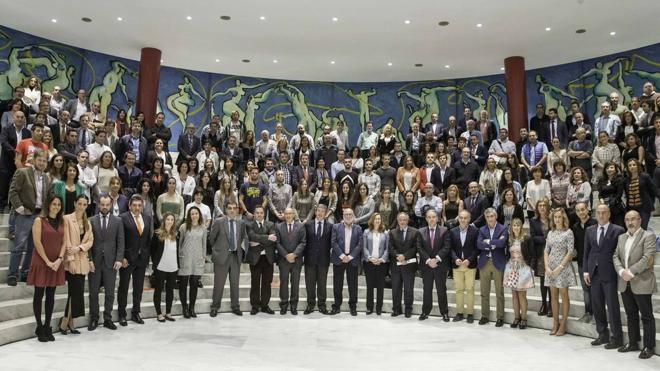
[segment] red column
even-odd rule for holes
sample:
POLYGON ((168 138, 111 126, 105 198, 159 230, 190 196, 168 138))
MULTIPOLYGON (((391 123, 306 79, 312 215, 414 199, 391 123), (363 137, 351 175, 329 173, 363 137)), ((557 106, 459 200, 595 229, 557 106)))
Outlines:
POLYGON ((136 109, 135 114, 140 111, 144 112, 146 125, 152 125, 155 119, 156 114, 159 83, 161 52, 159 49, 151 48, 142 48, 140 61, 136 105, 136 109))
POLYGON ((519 56, 508 57, 504 60, 505 72, 505 82, 507 94, 507 103, 508 127, 510 139, 516 141, 519 139, 519 130, 528 126, 528 120, 526 94, 525 71, 524 58, 519 56))

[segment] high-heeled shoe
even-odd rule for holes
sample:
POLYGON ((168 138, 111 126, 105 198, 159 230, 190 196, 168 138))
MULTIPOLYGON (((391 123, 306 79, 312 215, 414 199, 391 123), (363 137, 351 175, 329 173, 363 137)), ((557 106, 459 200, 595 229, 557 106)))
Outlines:
POLYGON ((520 318, 515 318, 513 322, 510 325, 511 328, 517 328, 520 322, 520 318))
POLYGON ((547 314, 548 312, 547 306, 545 302, 543 302, 537 314, 539 315, 537 316, 543 316, 547 314))
POLYGON ((559 328, 555 336, 562 336, 566 334, 566 320, 562 320, 560 324, 559 328))
POLYGON ((521 330, 523 330, 527 328, 527 320, 521 320, 519 326, 517 327, 521 330))
POLYGON ((546 316, 550 318, 553 316, 553 312, 551 307, 548 307, 547 311, 547 315, 546 316))
POLYGON ((55 341, 55 339, 52 333, 52 328, 50 327, 44 327, 44 334, 47 340, 51 342, 54 341, 55 341))
POLYGON ((72 334, 76 335, 80 334, 80 330, 79 332, 75 327, 72 326, 71 321, 68 326, 69 332, 72 334))
POLYGON ((68 335, 68 326, 64 328, 62 327, 62 323, 64 319, 65 318, 62 318, 59 320, 58 327, 60 329, 60 333, 63 335, 68 335))
POLYGON ((48 340, 45 335, 44 331, 44 327, 42 325, 38 325, 35 331, 35 335, 37 335, 37 338, 39 342, 48 342, 48 340))
POLYGON ((553 328, 549 335, 554 336, 558 332, 559 326, 559 322, 555 322, 554 324, 553 322, 553 328))
POLYGON ((191 318, 190 311, 187 305, 184 305, 182 308, 182 313, 183 317, 187 319, 191 318))

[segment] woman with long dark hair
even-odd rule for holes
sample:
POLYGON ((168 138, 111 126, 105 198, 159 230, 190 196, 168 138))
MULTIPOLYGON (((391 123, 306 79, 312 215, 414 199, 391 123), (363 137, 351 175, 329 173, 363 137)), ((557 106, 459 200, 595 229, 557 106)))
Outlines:
POLYGON ((117 113, 115 121, 115 127, 118 138, 131 134, 130 126, 127 121, 127 113, 124 109, 120 109, 117 113))
POLYGON ((64 214, 69 214, 74 211, 78 196, 84 193, 82 186, 78 182, 79 174, 79 170, 77 165, 73 163, 67 163, 65 168, 64 179, 54 181, 52 187, 52 192, 65 201, 63 204, 64 214))
POLYGON ((206 223, 199 208, 193 206, 188 210, 185 222, 179 228, 179 247, 180 251, 179 258, 179 295, 182 306, 182 310, 184 318, 196 318, 195 306, 199 282, 204 270, 207 239, 207 232, 206 223))
POLYGON ((177 245, 176 218, 173 213, 164 213, 162 225, 155 233, 155 238, 152 239, 151 256, 155 279, 155 288, 153 296, 153 301, 157 316, 157 321, 162 322, 169 321, 174 322, 175 320, 171 314, 174 289, 176 285, 178 267, 179 246, 177 245), (165 315, 162 315, 161 308, 161 297, 164 287, 166 291, 166 308, 165 315))
POLYGON ((386 186, 381 192, 379 200, 376 205, 375 211, 379 213, 381 217, 382 224, 384 225, 385 230, 389 230, 395 228, 396 224, 397 206, 392 197, 392 190, 386 186))
POLYGON ((386 228, 382 222, 382 216, 378 213, 373 213, 369 219, 368 226, 363 235, 363 265, 366 277, 367 287, 367 292, 366 305, 367 309, 366 314, 369 315, 374 312, 374 298, 373 291, 376 290, 376 303, 375 310, 377 315, 381 315, 382 311, 385 281, 385 276, 388 270, 388 234, 385 232, 386 228))
POLYGON ((60 154, 55 154, 49 161, 48 171, 54 183, 57 180, 64 180, 65 176, 65 161, 64 157, 60 154))
POLYGON ((609 162, 605 164, 604 174, 597 185, 599 201, 608 205, 611 213, 610 221, 614 224, 624 227, 625 206, 623 202, 623 197, 625 184, 625 180, 622 175, 618 164, 614 162, 609 162))
POLYGON ((646 173, 642 171, 641 166, 638 160, 634 158, 628 161, 626 170, 628 175, 625 181, 625 191, 627 203, 626 211, 635 210, 640 214, 642 221, 642 228, 647 230, 651 214, 654 210, 654 203, 656 195, 656 188, 651 179, 646 173))
POLYGON ((538 200, 535 210, 535 217, 528 220, 529 224, 530 234, 534 243, 534 253, 531 260, 531 265, 534 270, 535 276, 540 277, 541 306, 538 312, 539 316, 547 315, 548 317, 552 317, 552 309, 548 304, 549 289, 545 285, 545 267, 544 252, 547 235, 551 228, 550 213, 550 201, 545 197, 538 200))
POLYGON ((320 185, 317 190, 314 196, 314 210, 320 204, 327 206, 326 212, 325 219, 332 223, 334 222, 334 214, 337 207, 337 194, 334 189, 334 185, 332 181, 329 177, 320 179, 320 185))
POLYGON ((364 230, 366 230, 368 221, 371 215, 373 214, 375 207, 374 201, 372 197, 369 197, 369 191, 368 186, 364 183, 358 183, 356 187, 356 194, 354 195, 354 199, 352 207, 355 216, 354 223, 360 226, 364 230))
POLYGON ((227 203, 231 201, 238 202, 237 194, 231 179, 227 177, 220 178, 220 185, 219 190, 215 192, 213 204, 214 204, 214 216, 217 218, 225 216, 225 210, 227 203))
POLYGON ((164 168, 164 161, 160 157, 154 158, 151 168, 146 174, 147 178, 151 181, 152 189, 153 194, 156 198, 165 192, 166 192, 167 185, 169 177, 164 168))
POLYGON ((337 197, 337 206, 335 212, 335 223, 340 223, 343 219, 343 210, 348 208, 352 208, 353 200, 353 191, 349 182, 343 182, 339 187, 339 191, 337 197))

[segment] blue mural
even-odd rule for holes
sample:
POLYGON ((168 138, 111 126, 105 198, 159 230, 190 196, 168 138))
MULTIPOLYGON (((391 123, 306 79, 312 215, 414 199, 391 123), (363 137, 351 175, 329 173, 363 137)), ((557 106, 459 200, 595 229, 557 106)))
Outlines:
MULTIPOLYGON (((218 74, 167 67, 161 67, 158 108, 166 114, 166 125, 172 129, 171 149, 175 149, 177 138, 187 123, 193 123, 200 129, 217 113, 226 124, 232 111, 237 111, 249 130, 272 130, 278 121, 283 122, 286 131, 293 133, 297 124, 304 124, 309 133, 316 136, 325 124, 333 125, 340 119, 348 124, 350 139, 354 142, 367 121, 373 121, 377 130, 390 123, 401 139, 408 131, 410 123, 419 115, 424 123, 430 121, 431 114, 437 112, 442 122, 452 115, 461 119, 464 107, 470 107, 474 113, 485 109, 498 126, 507 126, 506 91, 503 74, 452 80, 370 83, 343 83, 279 80, 218 74)), ((129 116, 135 114, 138 62, 65 45, 0 26, 0 99, 9 99, 13 87, 24 84, 31 75, 40 78, 43 92, 59 85, 67 98, 73 97, 76 90, 85 89, 90 95, 90 101, 100 101, 102 112, 113 119, 119 109, 127 109, 129 116)), ((568 114, 571 100, 577 100, 588 114, 593 116, 602 101, 613 91, 619 92, 624 104, 628 104, 632 96, 641 93, 643 83, 650 80, 660 87, 660 43, 644 48, 574 63, 527 71, 528 112, 533 115, 536 102, 546 103, 546 109, 557 108, 562 119, 568 114)))

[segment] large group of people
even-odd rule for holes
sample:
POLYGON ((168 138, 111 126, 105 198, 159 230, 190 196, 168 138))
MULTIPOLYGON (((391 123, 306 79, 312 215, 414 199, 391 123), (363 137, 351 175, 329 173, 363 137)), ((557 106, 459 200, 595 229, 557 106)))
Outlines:
POLYGON ((58 90, 38 93, 38 79, 32 78, 26 87, 15 87, 13 99, 2 104, 0 207, 10 206, 11 258, 7 282, 11 287, 22 281, 35 287, 34 306, 38 341, 54 341, 51 325, 56 287, 68 284, 66 309, 58 327, 62 334, 79 333, 73 321, 85 315, 84 286, 89 279, 89 331, 99 327, 99 290, 104 289, 103 327, 116 330, 112 317, 117 273, 118 324, 144 323, 140 313, 145 276, 154 288, 153 302, 159 322, 176 321, 171 312, 176 287, 184 318, 196 318, 196 299, 207 261, 213 264, 214 277, 210 317, 218 317, 228 276, 231 312, 241 316, 239 283, 241 264, 248 263, 251 273, 250 314, 275 314, 269 305, 275 264, 279 268, 279 314, 298 314, 300 275, 305 270, 306 313, 340 314, 345 282, 348 287, 348 310, 357 316, 359 274, 366 275, 366 314, 382 315, 385 286, 392 284, 392 316, 412 317, 415 279, 420 275, 424 290, 419 320, 427 320, 433 309, 434 286, 441 320, 450 322, 446 279, 453 278, 456 295, 455 321, 475 322, 475 280, 480 280, 480 326, 491 321, 491 286, 495 292, 495 327, 504 326, 504 290, 512 291, 514 318, 511 328, 526 329, 528 318, 527 292, 539 282, 542 297, 538 315, 553 317, 551 336, 565 335, 570 306, 569 288, 581 282, 586 310, 579 322, 595 322, 599 337, 591 343, 622 352, 640 351, 640 359, 654 355, 656 337, 651 295, 657 290, 653 264, 656 248, 655 235, 647 229, 660 183, 660 116, 657 112, 658 94, 649 82, 631 107, 621 106, 615 92, 591 121, 575 101, 565 122, 560 121, 556 109, 538 104, 528 127, 520 130, 520 140, 513 142, 506 127, 499 128, 482 110, 475 119, 466 107, 462 118, 440 122, 436 113, 428 124, 416 116, 405 136, 386 124, 378 134, 369 121, 353 147, 344 122, 324 127, 316 141, 301 124, 291 136, 279 122, 273 132, 246 130, 236 111, 225 125, 217 115, 203 128, 189 123, 176 142, 176 155, 170 153, 171 132, 161 112, 148 125, 142 112, 131 118, 121 109, 114 121, 102 116, 83 90, 66 103, 58 90), (623 301, 628 324, 628 344, 623 342, 618 293, 623 301), (326 297, 327 276, 332 266, 333 302, 326 297), (127 312, 129 286, 132 290, 132 308, 127 312), (640 348, 640 317, 645 336, 640 348), (165 291, 165 309, 160 305, 165 291))

